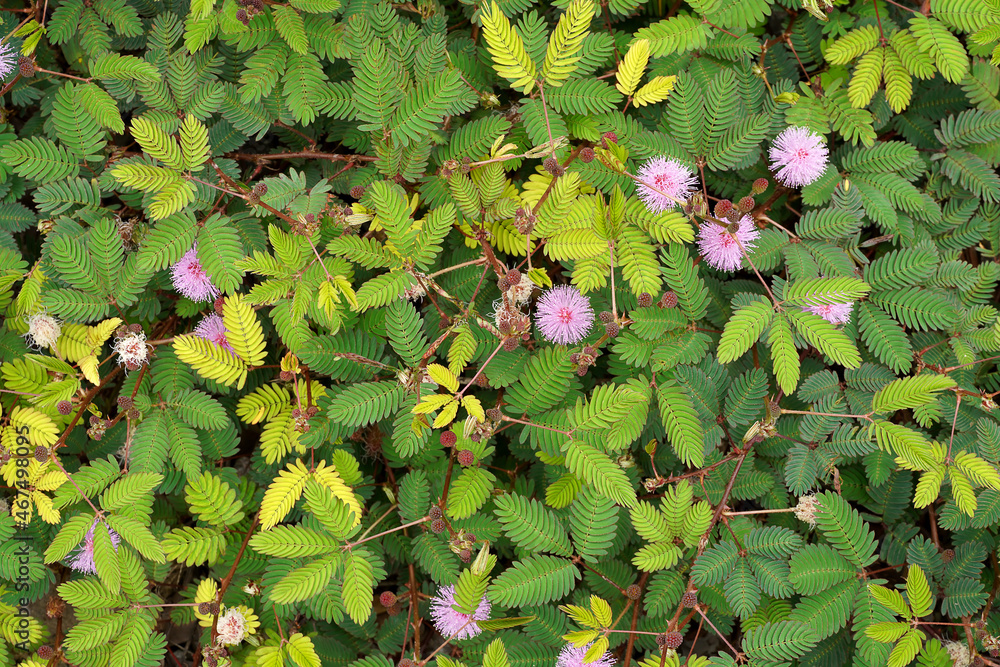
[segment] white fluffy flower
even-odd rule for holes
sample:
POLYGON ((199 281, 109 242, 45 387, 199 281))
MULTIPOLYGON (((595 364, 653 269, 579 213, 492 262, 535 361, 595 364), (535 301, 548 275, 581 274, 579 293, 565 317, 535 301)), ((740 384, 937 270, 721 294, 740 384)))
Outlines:
POLYGON ((45 313, 40 312, 30 316, 28 319, 28 331, 26 336, 33 347, 42 348, 49 348, 56 343, 61 333, 61 324, 59 320, 45 313))
POLYGON ((219 619, 217 625, 218 634, 217 639, 218 643, 224 645, 237 645, 242 642, 247 633, 247 621, 243 614, 236 608, 227 609, 219 619))
POLYGON ((971 663, 972 657, 966 643, 955 641, 948 641, 943 644, 953 662, 954 667, 968 667, 971 663))
POLYGON ((807 495, 799 498, 798 503, 793 512, 798 519, 812 526, 816 526, 816 513, 819 506, 814 495, 807 495))
POLYGON ((117 339, 114 345, 114 350, 119 356, 119 363, 124 364, 128 370, 136 370, 148 361, 149 352, 145 334, 141 332, 137 333, 131 332, 117 339))

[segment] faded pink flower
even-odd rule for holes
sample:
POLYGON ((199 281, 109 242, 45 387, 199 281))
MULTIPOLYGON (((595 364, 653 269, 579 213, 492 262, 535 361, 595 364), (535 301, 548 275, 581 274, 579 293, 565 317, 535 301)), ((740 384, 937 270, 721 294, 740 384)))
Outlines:
POLYGON ((149 347, 146 343, 146 337, 144 332, 129 332, 124 336, 117 338, 113 346, 113 350, 119 355, 119 363, 125 365, 127 370, 135 370, 147 362, 149 357, 149 347))
POLYGON ((583 661, 586 653, 593 644, 588 644, 583 647, 577 647, 572 644, 566 644, 560 652, 557 658, 556 667, 612 667, 616 662, 611 653, 607 651, 600 657, 594 661, 588 662, 583 661))
MULTIPOLYGON (((69 567, 79 572, 86 574, 97 574, 94 558, 94 532, 98 521, 96 517, 80 545, 76 554, 68 563, 69 567)), ((120 536, 112 529, 108 528, 112 544, 116 550, 120 542, 120 536)))
POLYGON ((28 330, 25 335, 26 339, 31 347, 39 349, 44 347, 51 348, 57 341, 61 334, 61 322, 57 319, 43 312, 39 312, 34 314, 27 318, 28 326, 28 330))
POLYGON ((491 612, 491 604, 484 596, 474 614, 470 615, 464 614, 453 608, 455 601, 455 588, 452 584, 441 588, 437 596, 431 599, 431 616, 435 626, 439 633, 446 638, 454 636, 454 641, 478 636, 483 631, 476 622, 488 620, 491 612))
POLYGON ((697 184, 697 179, 689 169, 676 160, 660 156, 649 160, 640 167, 637 174, 641 182, 638 186, 638 196, 652 213, 658 213, 675 209, 678 205, 674 199, 686 201, 697 184))
POLYGON ((853 306, 853 302, 841 303, 826 304, 814 306, 803 306, 802 310, 819 316, 833 324, 846 324, 850 321, 850 317, 853 306))
POLYGON ((237 645, 241 643, 247 634, 247 624, 246 619, 237 607, 231 609, 227 609, 223 615, 219 617, 217 624, 217 642, 221 645, 237 645))
POLYGON ((823 137, 804 127, 789 126, 775 139, 769 152, 772 162, 771 167, 777 179, 787 186, 798 187, 810 184, 819 178, 826 168, 829 152, 823 137))
POLYGON ((701 225, 699 232, 699 251, 709 265, 721 271, 734 271, 740 268, 742 264, 742 253, 739 243, 748 252, 754 248, 753 242, 758 238, 759 233, 750 216, 745 215, 736 223, 735 239, 729 230, 734 225, 723 226, 713 222, 707 221, 701 225))
POLYGON ((196 336, 209 341, 227 350, 231 353, 235 353, 227 338, 227 331, 222 317, 214 313, 205 317, 195 328, 193 332, 196 336))
POLYGON ((536 307, 536 323, 541 333, 546 339, 559 344, 568 345, 580 342, 590 332, 594 319, 594 314, 588 298, 582 295, 576 287, 561 285, 544 292, 538 300, 536 307))
POLYGON ((17 69, 18 63, 18 53, 8 42, 0 43, 0 78, 5 79, 13 72, 17 69))
POLYGON ((178 262, 171 266, 172 283, 178 292, 192 301, 199 302, 214 300, 220 293, 219 289, 215 286, 197 258, 197 244, 194 244, 190 250, 186 252, 178 262))

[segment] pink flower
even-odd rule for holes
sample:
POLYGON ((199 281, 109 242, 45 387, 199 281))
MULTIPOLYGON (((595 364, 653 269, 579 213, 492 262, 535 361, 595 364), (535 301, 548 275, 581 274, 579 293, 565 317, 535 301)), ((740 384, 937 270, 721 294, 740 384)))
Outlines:
POLYGON ((437 596, 431 599, 431 616, 435 626, 441 635, 447 638, 454 636, 455 640, 467 639, 479 635, 482 631, 476 622, 488 620, 491 612, 491 604, 484 596, 474 614, 470 615, 464 614, 453 608, 455 601, 455 587, 450 585, 441 588, 437 596))
POLYGON ((184 254, 178 262, 171 266, 172 281, 175 289, 182 295, 195 302, 203 302, 213 300, 220 295, 219 289, 214 285, 197 258, 197 244, 194 244, 190 250, 184 254))
POLYGON ((546 339, 559 344, 566 345, 578 343, 589 333, 594 321, 594 314, 588 298, 581 295, 577 288, 565 285, 561 285, 546 291, 538 300, 536 308, 536 323, 541 333, 546 339))
POLYGON ((652 213, 658 213, 674 209, 679 205, 674 199, 686 201, 690 195, 692 189, 697 186, 697 179, 691 171, 678 161, 660 156, 649 160, 639 168, 637 176, 643 183, 638 184, 638 196, 652 213))
POLYGON ((833 324, 846 324, 850 321, 850 317, 853 306, 853 302, 837 303, 812 306, 803 306, 802 310, 819 316, 833 324))
POLYGON ((588 644, 583 647, 577 647, 572 644, 566 644, 560 652, 557 658, 556 667, 612 667, 616 662, 611 653, 606 651, 602 656, 595 660, 590 662, 584 662, 584 656, 592 644, 588 644))
POLYGON ((737 224, 738 228, 735 232, 735 237, 729 232, 729 228, 710 221, 703 222, 699 232, 699 251, 709 265, 721 271, 734 271, 742 266, 742 253, 739 243, 748 252, 754 248, 753 242, 758 238, 759 233, 750 216, 744 215, 737 224))
MULTIPOLYGON (((94 558, 94 533, 97 523, 96 516, 83 541, 79 546, 76 554, 68 563, 69 567, 79 572, 87 574, 97 574, 94 558)), ((108 528, 112 544, 116 551, 120 541, 120 536, 112 529, 108 528)))
POLYGON ((222 317, 213 313, 204 318, 195 328, 193 332, 195 335, 211 342, 227 350, 231 353, 235 353, 227 338, 227 331, 222 317))
POLYGON ((775 173, 777 179, 787 186, 797 187, 807 185, 818 179, 824 172, 827 164, 829 152, 823 137, 804 127, 788 126, 775 140, 769 152, 772 161, 771 168, 775 173))
POLYGON ((18 53, 8 42, 0 43, 0 78, 5 79, 17 68, 18 62, 18 53))

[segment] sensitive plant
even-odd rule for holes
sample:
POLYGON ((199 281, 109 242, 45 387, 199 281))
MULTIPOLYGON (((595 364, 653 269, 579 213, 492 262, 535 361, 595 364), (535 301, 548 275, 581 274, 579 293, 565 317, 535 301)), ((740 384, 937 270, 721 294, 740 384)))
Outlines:
POLYGON ((991 0, 750 0, 479 2, 50 0, 0 10, 0 96, 0 471, 6 491, 0 529, 0 664, 420 667, 804 665, 985 666, 1000 654, 996 536, 1000 513, 998 250, 1000 243, 1000 8, 991 0))

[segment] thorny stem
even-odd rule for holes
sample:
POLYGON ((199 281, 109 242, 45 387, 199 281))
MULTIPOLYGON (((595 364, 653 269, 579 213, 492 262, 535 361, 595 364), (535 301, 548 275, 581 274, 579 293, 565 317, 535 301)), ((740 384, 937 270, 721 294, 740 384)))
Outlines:
MULTIPOLYGON (((955 366, 945 368, 940 371, 943 373, 947 373, 967 367, 972 366, 979 363, 1000 359, 1000 355, 988 357, 963 364, 955 366)), ((947 342, 946 340, 941 342, 947 342)))
MULTIPOLYGON (((429 519, 429 516, 425 516, 417 520, 387 530, 379 533, 348 544, 342 547, 343 550, 349 550, 361 544, 398 531, 423 523, 429 519)), ((389 510, 391 511, 396 508, 394 507, 389 510)), ((384 514, 379 520, 385 516, 384 514)))
MULTIPOLYGON (((219 591, 216 597, 216 602, 221 604, 223 597, 231 583, 239 564, 241 561, 253 532, 259 524, 260 518, 260 511, 258 511, 246 533, 232 565, 226 576, 221 582, 219 591)), ((213 645, 217 636, 218 612, 213 614, 211 634, 213 645)))
POLYGON ((334 280, 325 265, 318 251, 311 238, 307 235, 303 235, 306 239, 308 243, 313 251, 316 257, 318 262, 323 269, 327 277, 330 282, 331 286, 334 285, 334 280))
MULTIPOLYGON (((367 528, 360 536, 357 544, 360 544, 362 540, 370 534, 378 524, 394 511, 397 505, 392 505, 367 528)), ((355 545, 354 544, 345 545, 347 549, 355 545)))
POLYGON ((723 633, 721 633, 711 621, 705 613, 701 610, 700 605, 694 608, 701 616, 704 621, 714 630, 719 637, 736 656, 741 656, 740 652, 730 643, 723 633))
POLYGON ((456 399, 461 399, 465 392, 472 386, 495 356, 503 346, 503 342, 501 342, 483 364, 479 368, 476 374, 462 389, 456 396, 456 399))
POLYGON ((762 220, 777 228, 782 230, 790 236, 795 239, 799 239, 800 237, 790 230, 781 225, 770 218, 769 216, 761 214, 757 219, 762 220))
POLYGON ((868 421, 872 421, 871 417, 872 413, 864 414, 843 414, 812 411, 805 411, 781 408, 781 414, 798 414, 805 415, 824 416, 844 418, 855 418, 864 419, 868 421))
POLYGON ((481 257, 476 259, 457 264, 435 272, 428 275, 428 278, 434 278, 440 275, 469 266, 481 265, 488 261, 484 258, 481 257))
POLYGON ((556 432, 568 437, 572 437, 572 432, 565 431, 548 426, 527 421, 505 415, 502 415, 502 420, 504 421, 522 424, 528 426, 556 432))
POLYGON ((302 158, 311 159, 320 159, 332 161, 359 162, 373 162, 378 159, 372 156, 316 152, 312 151, 301 151, 297 152, 274 153, 270 154, 265 153, 261 154, 232 152, 233 153, 226 153, 225 157, 233 159, 261 161, 285 159, 298 159, 302 158))
POLYGON ((792 507, 793 508, 769 509, 761 510, 743 511, 733 512, 724 510, 723 515, 728 517, 735 516, 756 515, 789 512, 794 512, 796 508, 792 507))
POLYGON ((610 274, 611 288, 612 310, 613 317, 616 322, 618 320, 618 316, 616 302, 615 275, 614 252, 614 246, 613 241, 609 241, 608 246, 610 257, 610 274))
POLYGON ((36 66, 34 70, 38 73, 43 73, 58 76, 88 83, 89 83, 93 80, 89 78, 85 78, 73 75, 60 72, 52 71, 40 68, 36 66))
POLYGON ((878 6, 878 0, 873 0, 873 3, 878 27, 880 36, 880 45, 885 46, 887 42, 884 34, 878 6))
MULTIPOLYGON (((633 612, 623 666, 624 667, 629 667, 634 649, 635 637, 638 632, 636 629, 640 610, 640 606, 637 600, 633 602, 633 612)), ((643 591, 649 576, 649 572, 643 572, 638 584, 640 591, 643 591)))
POLYGON ((61 463, 58 456, 53 448, 50 458, 66 477, 81 496, 94 511, 97 517, 101 517, 103 514, 85 493, 75 480, 66 470, 61 463))
POLYGON ((549 146, 551 151, 551 156, 555 159, 555 150, 549 117, 545 100, 543 86, 539 81, 538 86, 541 100, 549 142, 549 146))
POLYGON ((769 296, 774 304, 777 306, 778 302, 767 283, 756 267, 744 245, 735 234, 730 234, 734 241, 736 242, 742 253, 744 258, 751 267, 761 283, 765 288, 769 296))
POLYGON ((950 460, 954 438, 960 406, 962 398, 962 394, 956 393, 956 406, 948 446, 946 460, 950 460))
POLYGON ((474 621, 474 619, 470 617, 469 619, 462 627, 449 637, 429 655, 418 663, 417 664, 422 667, 451 642, 463 629, 474 621))

